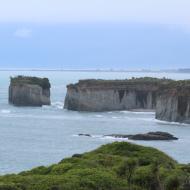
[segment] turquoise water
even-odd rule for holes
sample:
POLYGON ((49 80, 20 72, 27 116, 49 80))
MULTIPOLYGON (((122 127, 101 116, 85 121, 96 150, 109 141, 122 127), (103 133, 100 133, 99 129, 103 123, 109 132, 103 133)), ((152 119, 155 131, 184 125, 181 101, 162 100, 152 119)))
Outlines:
POLYGON ((172 133, 180 139, 177 141, 159 142, 145 142, 135 141, 135 143, 155 147, 165 152, 178 161, 182 163, 190 163, 190 153, 187 147, 190 147, 190 125, 173 123, 161 122, 154 119, 154 113, 121 111, 98 113, 78 112, 68 111, 63 109, 64 99, 66 92, 66 85, 70 83, 74 83, 81 79, 91 78, 102 79, 122 79, 129 78, 133 76, 137 77, 142 76, 164 77, 176 79, 186 79, 190 78, 190 74, 162 73, 136 73, 114 72, 48 72, 43 71, 39 72, 23 71, 1 71, 0 74, 0 174, 11 173, 16 173, 24 170, 28 170, 36 166, 47 165, 57 162, 64 158, 76 153, 81 153, 92 150, 105 143, 113 142, 116 139, 103 137, 101 135, 117 133, 132 134, 151 131, 164 131, 172 133), (50 79, 52 86, 52 105, 39 108, 26 107, 20 108, 8 104, 8 94, 9 76, 26 75, 46 77, 50 79), (80 133, 88 133, 94 136, 92 138, 76 136, 80 133))

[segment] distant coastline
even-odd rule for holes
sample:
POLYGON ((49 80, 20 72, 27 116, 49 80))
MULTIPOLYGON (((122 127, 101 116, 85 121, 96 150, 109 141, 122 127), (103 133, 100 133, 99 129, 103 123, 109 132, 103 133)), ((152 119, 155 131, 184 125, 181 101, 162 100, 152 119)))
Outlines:
POLYGON ((126 72, 130 73, 134 72, 145 73, 190 73, 190 68, 184 69, 177 69, 169 70, 171 69, 161 70, 147 70, 145 69, 139 70, 115 69, 47 69, 41 68, 43 69, 37 68, 36 69, 30 68, 0 68, 0 71, 36 71, 57 72, 126 72))

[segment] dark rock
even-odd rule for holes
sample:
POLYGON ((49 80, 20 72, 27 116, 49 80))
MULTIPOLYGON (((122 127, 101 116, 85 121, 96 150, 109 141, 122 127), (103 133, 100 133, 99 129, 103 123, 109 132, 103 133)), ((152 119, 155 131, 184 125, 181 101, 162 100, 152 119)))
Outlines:
POLYGON ((134 140, 175 140, 179 139, 177 138, 172 135, 168 133, 162 132, 149 132, 151 133, 143 134, 131 135, 130 134, 129 139, 134 140))
POLYGON ((118 134, 106 135, 109 136, 117 138, 127 138, 131 140, 143 140, 147 141, 152 140, 175 140, 179 139, 170 134, 166 132, 161 132, 157 131, 159 132, 151 132, 144 134, 128 135, 122 135, 118 134))
POLYGON ((78 136, 82 136, 91 137, 91 135, 89 134, 78 134, 78 136))

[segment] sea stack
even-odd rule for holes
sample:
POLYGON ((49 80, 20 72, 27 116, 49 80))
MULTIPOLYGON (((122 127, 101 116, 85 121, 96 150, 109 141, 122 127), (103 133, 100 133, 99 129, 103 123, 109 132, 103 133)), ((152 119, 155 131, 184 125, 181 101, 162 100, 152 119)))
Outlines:
POLYGON ((37 106, 50 105, 50 90, 51 86, 49 80, 46 78, 30 77, 22 76, 18 76, 13 78, 11 77, 10 81, 9 92, 9 103, 10 103, 16 106, 37 106))
POLYGON ((156 113, 156 119, 167 121, 176 122, 190 123, 190 80, 186 80, 182 81, 174 81, 169 84, 170 85, 165 85, 161 88, 160 88, 157 96, 156 113))
POLYGON ((64 108, 69 110, 82 111, 95 111, 93 112, 101 111, 99 112, 106 111, 124 110, 141 109, 155 109, 156 105, 156 95, 160 85, 169 83, 171 80, 153 78, 147 77, 142 78, 134 78, 127 80, 81 80, 76 84, 71 84, 67 86, 67 95, 66 95, 64 108))

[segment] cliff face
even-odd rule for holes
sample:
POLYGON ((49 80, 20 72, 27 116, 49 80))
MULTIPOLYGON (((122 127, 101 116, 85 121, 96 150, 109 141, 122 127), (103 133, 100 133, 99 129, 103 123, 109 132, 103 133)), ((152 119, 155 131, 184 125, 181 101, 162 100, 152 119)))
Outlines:
POLYGON ((145 81, 136 79, 136 80, 118 80, 113 81, 93 80, 86 80, 80 81, 76 84, 67 86, 67 94, 65 100, 65 108, 70 110, 85 111, 107 111, 120 110, 143 109, 155 109, 156 105, 156 93, 159 87, 159 81, 145 81))
POLYGON ((190 86, 182 86, 180 87, 176 86, 176 87, 165 89, 160 90, 157 97, 156 112, 156 119, 162 120, 169 121, 177 122, 190 123, 190 86))
POLYGON ((19 76, 21 77, 12 78, 11 81, 9 88, 9 102, 14 105, 17 106, 35 106, 50 105, 50 86, 49 81, 48 79, 44 79, 32 77, 23 77, 19 76))

